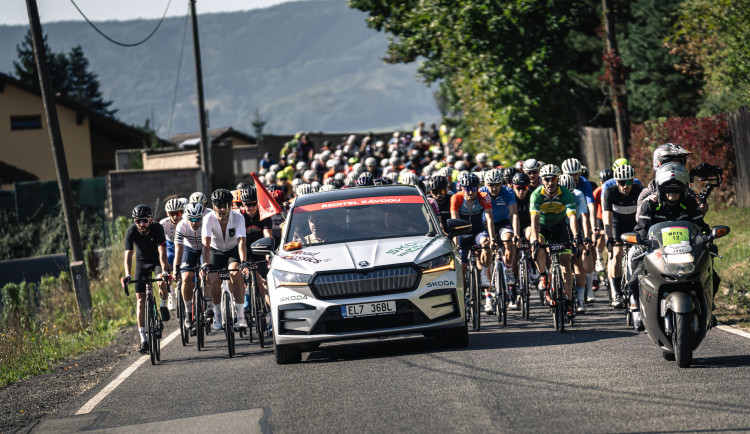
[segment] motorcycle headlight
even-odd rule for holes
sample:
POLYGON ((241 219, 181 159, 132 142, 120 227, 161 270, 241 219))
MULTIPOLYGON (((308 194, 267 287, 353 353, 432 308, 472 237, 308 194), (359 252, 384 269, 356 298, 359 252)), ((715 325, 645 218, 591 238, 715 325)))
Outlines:
POLYGON ((693 263, 666 263, 665 266, 665 271, 670 274, 681 276, 691 273, 696 269, 693 263))
POLYGON ((442 256, 417 264, 424 274, 448 270, 455 270, 455 262, 452 254, 447 254, 442 256))
POLYGON ((273 270, 271 274, 274 279, 275 287, 284 286, 299 286, 308 285, 312 277, 311 275, 299 273, 295 273, 281 270, 273 270))

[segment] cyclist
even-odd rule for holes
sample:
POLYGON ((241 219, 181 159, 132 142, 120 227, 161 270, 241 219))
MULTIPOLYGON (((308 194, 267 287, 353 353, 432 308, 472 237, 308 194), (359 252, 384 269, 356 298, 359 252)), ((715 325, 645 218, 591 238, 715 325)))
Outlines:
POLYGON ((532 158, 525 160, 522 166, 522 171, 527 174, 530 180, 529 187, 532 192, 536 190, 540 186, 539 172, 542 166, 538 160, 532 158))
MULTIPOLYGON (((175 237, 175 228, 182 219, 182 215, 184 210, 184 205, 182 201, 176 197, 167 201, 165 205, 165 209, 167 216, 159 222, 163 228, 166 239, 167 261, 170 267, 174 263, 175 255, 175 245, 174 241, 175 237)), ((168 299, 168 310, 175 310, 175 305, 173 295, 170 290, 170 293, 168 299)), ((171 271, 171 268, 166 271, 171 271)))
MULTIPOLYGON (((185 208, 185 218, 179 222, 175 230, 175 255, 173 268, 176 274, 181 272, 182 281, 182 296, 185 303, 186 314, 185 319, 185 325, 189 330, 192 326, 192 310, 194 282, 195 271, 186 271, 180 272, 182 268, 196 268, 200 263, 200 259, 203 246, 201 236, 201 229, 205 208, 200 202, 191 202, 185 208)), ((203 291, 208 291, 205 287, 203 291)))
POLYGON ((608 180, 613 178, 613 173, 611 169, 607 168, 600 171, 599 176, 602 185, 596 188, 593 193, 594 197, 596 212, 596 222, 595 226, 596 230, 596 260, 595 269, 598 273, 604 271, 603 258, 603 251, 606 245, 604 234, 604 228, 601 201, 602 190, 605 184, 608 180))
MULTIPOLYGON (((487 194, 479 191, 479 179, 475 174, 466 172, 459 179, 461 191, 451 196, 451 217, 455 219, 461 218, 472 223, 471 233, 457 236, 454 242, 460 251, 463 273, 467 277, 469 251, 475 243, 483 247, 494 244, 495 238, 494 226, 490 225, 486 228, 489 232, 489 240, 483 234, 485 230, 484 221, 492 221, 492 204, 487 194)), ((485 263, 478 266, 489 268, 489 263, 485 263)), ((489 280, 483 282, 484 286, 489 286, 489 280)), ((482 280, 486 279, 486 275, 480 273, 484 276, 482 280)))
MULTIPOLYGON (((625 158, 619 158, 614 161, 611 169, 614 174, 614 171, 618 166, 628 164, 626 165, 630 165, 629 159, 625 158)), ((603 183, 603 190, 613 187, 618 183, 613 178, 603 183)), ((638 178, 634 178, 634 184, 642 184, 638 178)))
MULTIPOLYGON (((257 266, 257 271, 256 280, 259 284, 260 291, 269 307, 270 305, 266 289, 266 279, 268 272, 268 265, 264 255, 253 255, 250 248, 253 242, 265 237, 273 237, 273 228, 272 219, 268 217, 264 219, 260 219, 256 188, 251 186, 244 189, 241 195, 242 205, 241 212, 244 217, 246 229, 246 258, 250 258, 257 266)), ((249 308, 249 294, 245 294, 245 308, 249 308)))
MULTIPOLYGON (((575 219, 579 234, 583 233, 584 239, 589 239, 590 229, 588 217, 588 208, 584 194, 576 187, 576 182, 573 176, 566 174, 560 175, 559 184, 570 191, 575 196, 576 204, 576 214, 575 219)), ((576 307, 576 313, 585 313, 585 299, 586 271, 583 263, 582 252, 579 251, 572 257, 577 298, 576 307)), ((577 244, 581 242, 575 238, 577 244)))
MULTIPOLYGON (((246 234, 244 217, 240 213, 231 211, 229 207, 232 200, 232 194, 227 189, 217 189, 212 193, 211 198, 214 213, 205 214, 202 225, 203 259, 208 261, 202 264, 203 272, 208 270, 230 269, 230 289, 234 296, 239 327, 247 327, 244 315, 244 295, 243 280, 239 275, 239 265, 246 260, 246 250, 245 246, 246 234)), ((220 306, 221 294, 221 285, 216 273, 209 273, 209 279, 214 311, 214 321, 212 328, 217 331, 222 329, 222 322, 220 306)))
POLYGON ((451 218, 450 206, 452 193, 451 194, 448 188, 448 182, 445 176, 438 175, 434 175, 425 182, 426 191, 436 202, 440 212, 440 220, 443 228, 447 227, 447 220, 451 218))
MULTIPOLYGON (((514 290, 516 282, 512 266, 516 261, 516 247, 514 243, 514 234, 520 233, 519 222, 515 194, 509 187, 503 185, 504 179, 502 169, 491 169, 485 173, 485 186, 478 191, 486 193, 492 205, 492 220, 483 219, 485 226, 490 227, 489 220, 494 228, 494 233, 498 234, 504 246, 504 265, 503 270, 508 288, 510 300, 508 306, 511 310, 517 308, 514 290)), ((489 264, 491 260, 491 254, 483 250, 480 255, 480 261, 484 264, 489 264)), ((490 283, 490 266, 483 268, 482 279, 490 283)), ((493 304, 490 296, 488 296, 485 311, 491 313, 493 304)), ((476 157, 479 159, 481 154, 476 157)))
MULTIPOLYGON (((167 271, 168 267, 166 251, 166 240, 163 228, 160 224, 153 222, 151 208, 142 204, 133 208, 131 216, 134 223, 127 231, 125 237, 125 249, 124 258, 125 276, 121 280, 127 294, 127 284, 131 279, 130 273, 132 262, 134 245, 136 250, 135 280, 150 276, 152 272, 158 275, 161 274, 163 280, 159 284, 161 299, 160 311, 163 321, 169 321, 170 316, 166 301, 168 296, 168 283, 169 275, 167 271)), ((143 354, 148 352, 147 336, 145 326, 145 317, 146 287, 144 283, 136 283, 135 287, 138 304, 136 313, 139 329, 140 341, 139 352, 143 354)))
MULTIPOLYGON (((189 197, 188 201, 191 202, 197 202, 201 203, 204 207, 205 208, 208 202, 208 200, 205 194, 201 192, 193 192, 189 197)), ((208 210, 205 211, 208 212, 208 210)))
MULTIPOLYGON (((531 239, 530 229, 531 224, 530 205, 531 194, 529 186, 529 177, 523 171, 519 171, 513 177, 511 185, 516 198, 517 211, 519 219, 519 223, 520 233, 515 237, 517 246, 520 246, 522 239, 531 239)), ((530 278, 535 285, 539 277, 536 267, 531 267, 530 278)), ((519 264, 517 260, 513 262, 515 276, 518 275, 518 270, 519 264)))
POLYGON ((605 228, 607 249, 609 253, 608 270, 613 301, 612 307, 623 307, 626 302, 622 297, 621 277, 624 271, 621 264, 625 249, 619 242, 621 234, 633 231, 636 222, 637 200, 644 186, 634 183, 635 171, 628 163, 617 167, 614 171, 614 178, 617 184, 603 191, 602 198, 603 219, 605 228))
MULTIPOLYGON (((638 207, 637 222, 634 229, 645 240, 650 227, 654 224, 667 221, 685 220, 693 222, 705 232, 710 232, 710 227, 703 221, 703 215, 695 199, 687 195, 689 176, 684 166, 675 162, 670 162, 661 165, 655 174, 656 192, 647 197, 638 207)), ((642 271, 643 258, 632 261, 632 273, 628 283, 633 290, 635 305, 639 307, 639 297, 637 276, 642 271)), ((634 312, 633 319, 636 330, 643 331, 643 325, 639 314, 634 312)), ((714 278, 714 295, 718 288, 718 282, 714 278)))
MULTIPOLYGON (((571 192, 558 184, 561 171, 559 167, 553 164, 547 164, 541 168, 539 175, 543 183, 532 193, 530 201, 531 227, 531 239, 535 246, 540 243, 570 243, 569 234, 565 224, 566 217, 575 216, 576 210, 575 198, 571 192)), ((565 290, 568 300, 572 300, 572 287, 573 283, 570 262, 571 250, 566 250, 559 257, 559 262, 563 269, 563 277, 565 290)), ((548 289, 547 260, 544 252, 540 249, 536 249, 535 260, 540 274, 539 287, 544 290, 548 289)), ((568 225, 573 238, 578 239, 578 230, 575 219, 571 218, 568 225)), ((571 306, 567 313, 573 314, 571 306)))

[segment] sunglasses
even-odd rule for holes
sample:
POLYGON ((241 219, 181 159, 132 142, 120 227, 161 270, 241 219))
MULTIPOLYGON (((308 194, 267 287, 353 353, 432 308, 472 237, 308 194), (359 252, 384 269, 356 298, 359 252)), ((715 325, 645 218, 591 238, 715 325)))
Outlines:
POLYGON ((497 187, 502 187, 503 184, 497 183, 490 183, 492 184, 488 184, 489 189, 490 188, 497 187))
POLYGON ((187 219, 191 222, 197 222, 201 221, 201 218, 199 217, 195 217, 197 218, 189 218, 187 219))
POLYGON ((524 172, 528 175, 534 174, 538 174, 539 172, 539 170, 525 170, 524 172))
POLYGON ((178 216, 182 215, 182 211, 173 211, 172 212, 168 212, 166 213, 170 216, 178 216))
POLYGON ((478 191, 478 187, 462 187, 463 190, 468 193, 474 193, 478 191))
POLYGON ((517 190, 527 190, 528 188, 528 186, 516 185, 512 186, 517 190))
POLYGON ((618 180, 617 183, 620 186, 628 186, 633 185, 633 180, 618 180))
POLYGON ((554 176, 556 177, 545 177, 543 178, 543 182, 548 182, 546 183, 557 181, 558 177, 554 176))
POLYGON ((147 218, 142 218, 138 219, 134 219, 134 222, 137 224, 147 224, 149 223, 149 219, 147 218))
POLYGON ((225 209, 229 207, 229 204, 225 203, 217 204, 219 203, 214 203, 214 207, 218 209, 225 209))
POLYGON ((445 194, 446 192, 446 190, 444 189, 435 189, 431 191, 434 194, 445 194))
POLYGON ((242 204, 246 207, 253 207, 257 206, 257 202, 245 202, 242 204))

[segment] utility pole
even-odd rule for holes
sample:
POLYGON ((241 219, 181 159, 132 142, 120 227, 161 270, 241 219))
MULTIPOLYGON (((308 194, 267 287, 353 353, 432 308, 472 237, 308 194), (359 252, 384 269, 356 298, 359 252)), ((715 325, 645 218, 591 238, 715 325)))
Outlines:
POLYGON ((202 73, 202 68, 196 8, 196 0, 190 0, 191 15, 195 70, 199 114, 200 136, 201 138, 199 148, 203 186, 202 191, 208 193, 212 190, 211 183, 210 148, 211 146, 208 132, 203 88, 202 73))
POLYGON ((613 0, 602 0, 603 18, 606 32, 607 52, 607 66, 610 77, 610 89, 613 109, 615 114, 616 130, 618 141, 618 145, 615 153, 617 157, 626 157, 626 153, 629 146, 630 136, 628 117, 628 107, 626 89, 624 79, 624 68, 618 51, 613 14, 613 0))
POLYGON ((54 95, 49 74, 43 37, 36 0, 27 0, 27 7, 36 65, 39 78, 43 103, 45 110, 56 169, 63 210, 72 258, 71 273, 81 316, 87 319, 91 318, 91 298, 78 225, 72 198, 71 188, 54 95))

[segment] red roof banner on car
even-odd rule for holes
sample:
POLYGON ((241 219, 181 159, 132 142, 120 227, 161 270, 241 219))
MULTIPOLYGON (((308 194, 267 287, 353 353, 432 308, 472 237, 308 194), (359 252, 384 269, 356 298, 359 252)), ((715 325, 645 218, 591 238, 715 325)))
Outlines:
POLYGON ((342 200, 304 205, 294 207, 294 214, 306 212, 315 211, 345 207, 350 207, 370 205, 424 204, 424 200, 421 196, 411 195, 405 196, 387 196, 369 197, 346 199, 342 200))

